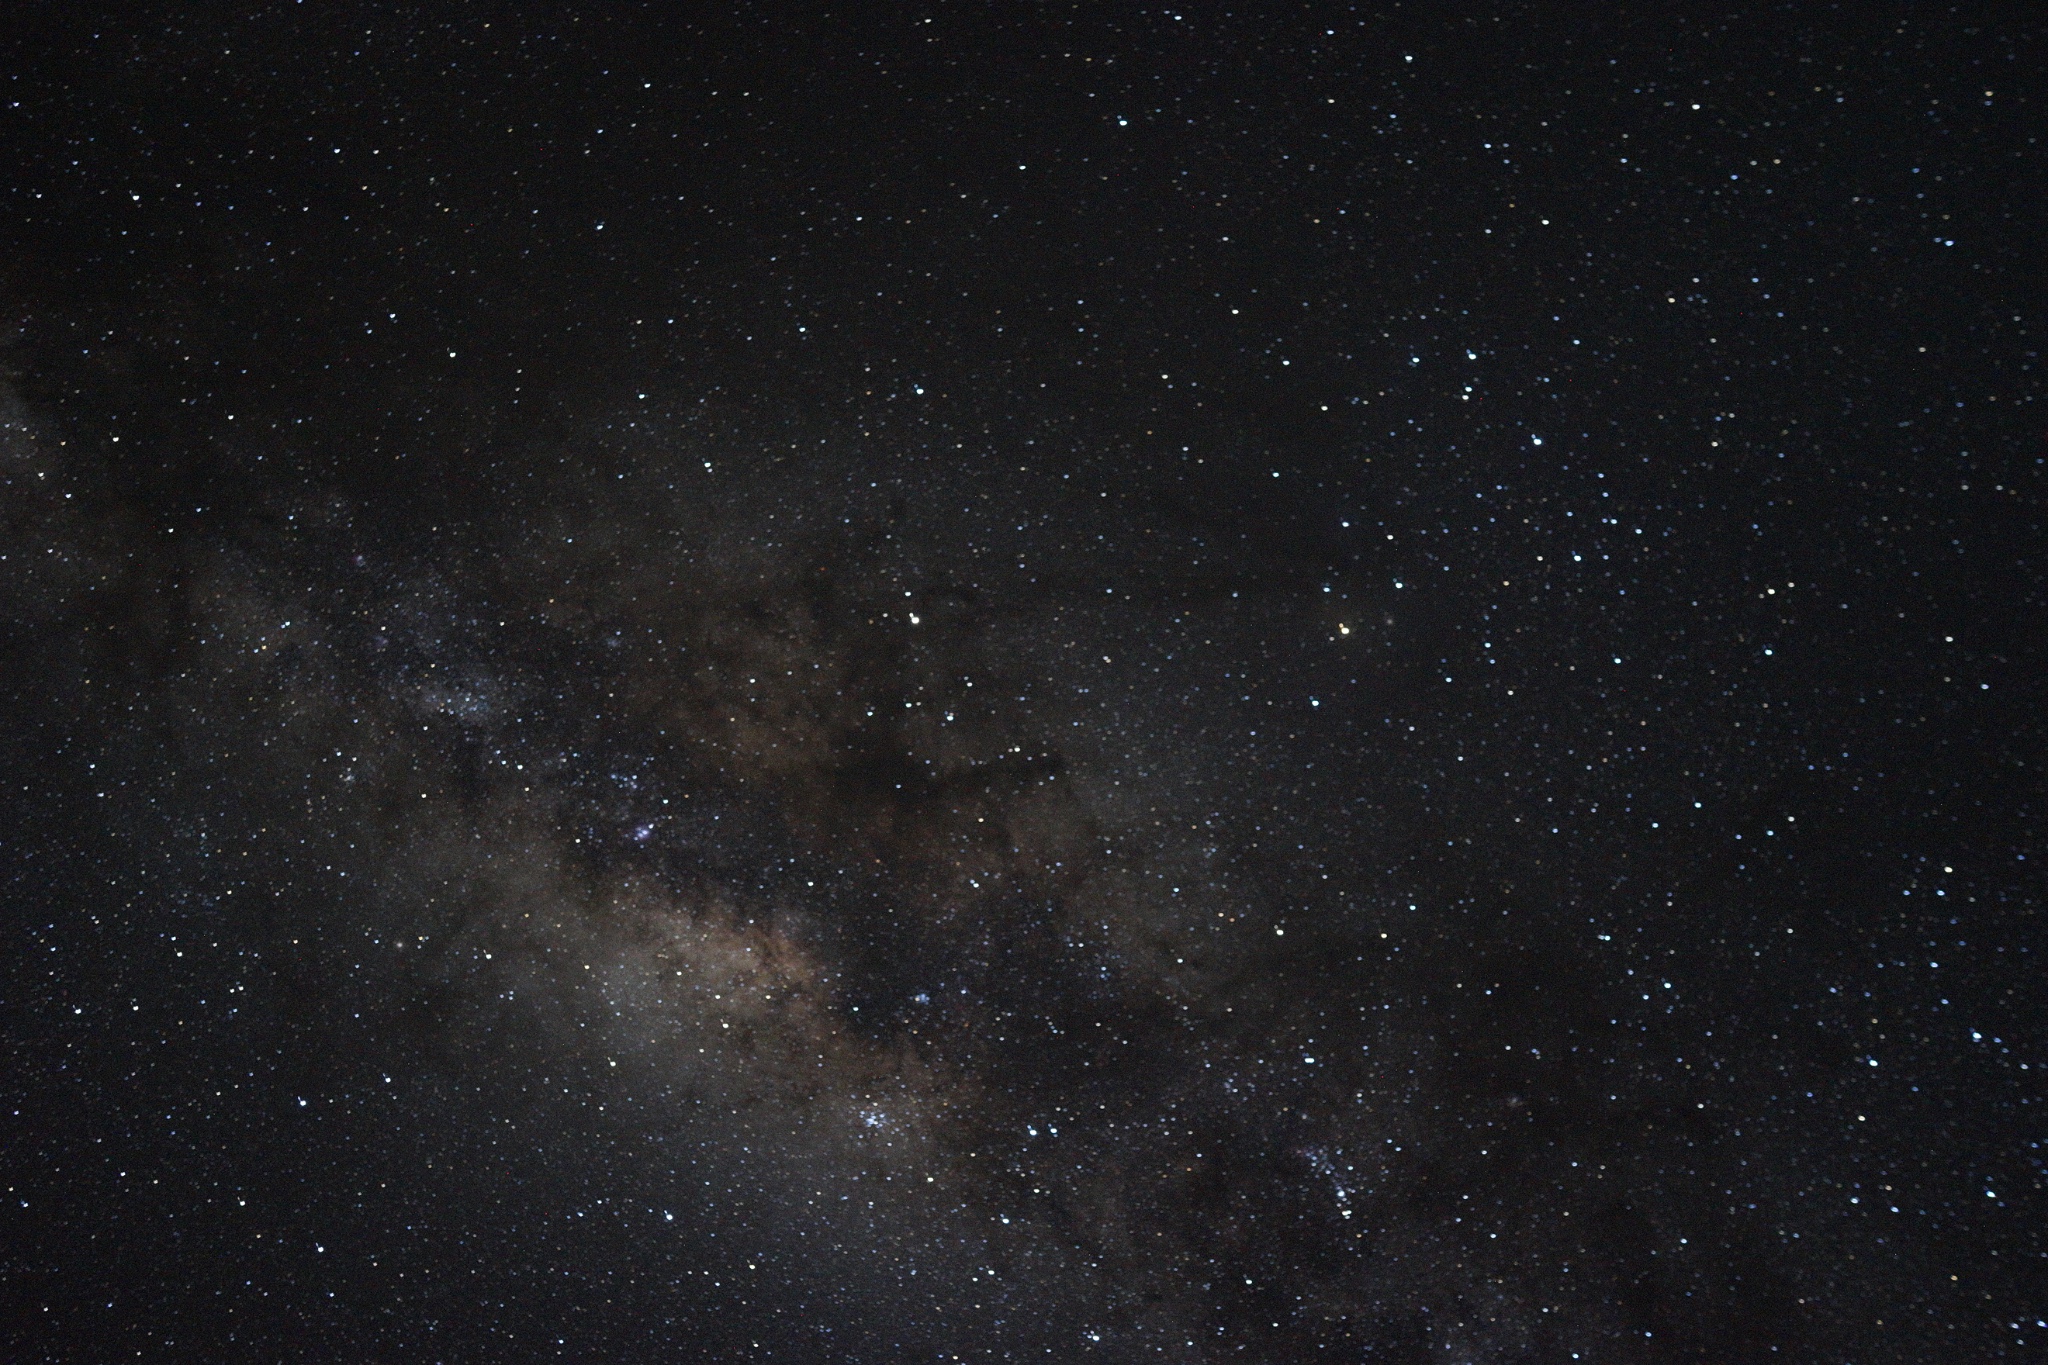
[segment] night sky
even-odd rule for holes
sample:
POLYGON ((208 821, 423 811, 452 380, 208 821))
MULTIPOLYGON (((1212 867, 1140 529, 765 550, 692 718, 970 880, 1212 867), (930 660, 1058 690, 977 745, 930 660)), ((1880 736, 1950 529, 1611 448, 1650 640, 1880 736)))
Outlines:
POLYGON ((441 4, 23 5, 0 47, 0 1351, 9 1361, 1917 1362, 2048 1359, 2048 928, 2044 928, 2044 385, 2047 23, 2023 6, 1350 6, 441 4))

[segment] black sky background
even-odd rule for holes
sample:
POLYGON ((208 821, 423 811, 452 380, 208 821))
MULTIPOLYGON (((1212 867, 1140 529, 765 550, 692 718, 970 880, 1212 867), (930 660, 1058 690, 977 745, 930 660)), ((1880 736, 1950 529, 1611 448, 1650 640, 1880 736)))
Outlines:
POLYGON ((9 27, 4 123, 5 831, 5 1315, 12 1359, 2023 1360, 2048 1339, 2042 1285, 2040 25, 2018 9, 1800 6, 1627 15, 1583 7, 783 7, 272 5, 39 9, 9 27))

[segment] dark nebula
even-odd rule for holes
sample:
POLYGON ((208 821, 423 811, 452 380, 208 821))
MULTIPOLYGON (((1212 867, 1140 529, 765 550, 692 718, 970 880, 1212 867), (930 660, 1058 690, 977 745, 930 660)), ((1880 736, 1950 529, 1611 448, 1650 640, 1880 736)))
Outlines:
POLYGON ((5 1357, 13 1361, 2021 1361, 2047 1345, 2042 881, 2042 25, 2010 9, 1728 8, 1631 17, 1603 7, 512 6, 478 3, 46 6, 9 24, 0 272, 0 743, 5 1357))

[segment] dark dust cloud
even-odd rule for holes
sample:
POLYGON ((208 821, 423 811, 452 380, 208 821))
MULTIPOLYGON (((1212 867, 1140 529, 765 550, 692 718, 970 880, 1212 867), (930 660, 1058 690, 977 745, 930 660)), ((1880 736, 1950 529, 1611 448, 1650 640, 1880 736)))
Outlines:
POLYGON ((4 802, 0 1286, 10 1361, 2018 1361, 2045 1349, 2042 821, 2041 27, 2009 9, 1727 8, 1627 17, 1599 7, 545 6, 249 3, 46 8, 8 25, 0 276, 0 804, 4 802))

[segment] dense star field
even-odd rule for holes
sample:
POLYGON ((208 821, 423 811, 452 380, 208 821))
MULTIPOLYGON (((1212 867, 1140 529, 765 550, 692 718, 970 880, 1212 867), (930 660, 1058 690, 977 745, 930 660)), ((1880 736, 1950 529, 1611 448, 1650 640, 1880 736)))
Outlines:
POLYGON ((0 146, 0 1305, 9 1361, 1573 1362, 2022 1360, 2048 1350, 2048 982, 2043 979, 2043 29, 2016 7, 1248 7, 251 3, 41 7, 8 22, 0 146))

